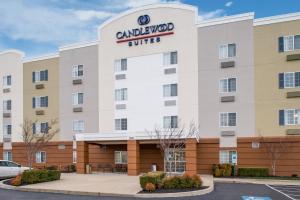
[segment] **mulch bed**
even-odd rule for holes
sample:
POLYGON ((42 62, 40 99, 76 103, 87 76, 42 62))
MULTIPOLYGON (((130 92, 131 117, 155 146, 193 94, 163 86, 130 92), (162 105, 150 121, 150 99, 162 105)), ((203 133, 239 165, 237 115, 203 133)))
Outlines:
POLYGON ((144 190, 140 191, 139 194, 144 194, 159 193, 172 193, 185 192, 189 192, 193 191, 202 190, 208 188, 208 186, 203 186, 199 188, 194 188, 178 189, 157 189, 153 192, 149 192, 144 190))

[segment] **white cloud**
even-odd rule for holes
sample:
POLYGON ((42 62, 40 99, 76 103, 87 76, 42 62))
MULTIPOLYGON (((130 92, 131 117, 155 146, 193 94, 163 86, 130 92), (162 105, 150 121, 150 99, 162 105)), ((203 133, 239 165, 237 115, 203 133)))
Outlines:
POLYGON ((198 19, 199 21, 206 20, 214 18, 221 17, 225 15, 225 11, 222 9, 217 9, 217 10, 209 12, 200 12, 199 17, 198 15, 198 19))
POLYGON ((102 20, 109 17, 113 16, 115 13, 103 11, 87 10, 75 10, 74 13, 76 15, 79 20, 88 21, 92 19, 98 19, 102 20))
POLYGON ((233 1, 230 1, 226 3, 225 6, 227 7, 231 7, 233 5, 233 1))

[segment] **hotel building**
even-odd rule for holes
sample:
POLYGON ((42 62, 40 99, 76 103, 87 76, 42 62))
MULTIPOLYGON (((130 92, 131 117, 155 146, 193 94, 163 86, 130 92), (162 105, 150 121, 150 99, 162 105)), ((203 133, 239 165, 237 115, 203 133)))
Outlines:
POLYGON ((7 51, 0 54, 0 75, 3 79, 0 100, 4 103, 0 110, 4 117, 0 119, 0 146, 4 158, 25 164, 21 130, 19 125, 26 119, 36 122, 35 129, 41 131, 53 119, 58 119, 59 132, 42 152, 37 152, 35 165, 40 166, 76 164, 78 173, 85 173, 87 163, 96 171, 106 167, 123 166, 130 176, 151 170, 151 166, 155 164, 158 170, 164 170, 164 165, 173 165, 169 170, 174 172, 201 173, 211 173, 212 164, 231 163, 241 167, 271 167, 264 148, 259 141, 260 136, 268 137, 269 141, 277 143, 283 139, 290 144, 288 150, 282 154, 277 164, 277 175, 285 175, 300 174, 300 13, 289 14, 258 19, 254 19, 254 13, 248 13, 202 21, 198 20, 198 11, 196 7, 183 4, 166 3, 150 5, 132 9, 108 19, 98 28, 98 40, 86 43, 76 44, 60 47, 57 54, 44 56, 28 60, 19 51, 7 51), (147 134, 156 127, 162 128, 187 126, 192 122, 199 126, 200 139, 188 138, 184 151, 166 161, 157 146, 157 142, 147 134))

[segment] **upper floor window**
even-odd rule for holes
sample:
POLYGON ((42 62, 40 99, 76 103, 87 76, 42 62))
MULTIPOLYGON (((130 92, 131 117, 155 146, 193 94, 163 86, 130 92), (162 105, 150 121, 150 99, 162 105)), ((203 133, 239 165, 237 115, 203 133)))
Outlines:
POLYGON ((279 52, 293 51, 294 50, 300 49, 300 35, 289 35, 287 36, 279 37, 279 52))
POLYGON ((115 101, 123 101, 127 100, 127 88, 122 88, 120 89, 116 89, 115 92, 115 101))
POLYGON ((12 161, 12 152, 10 151, 5 151, 4 150, 3 155, 4 160, 12 161))
POLYGON ((300 125, 300 109, 286 109, 284 110, 279 110, 279 125, 300 125))
POLYGON ((167 129, 170 128, 178 128, 178 116, 164 116, 163 121, 163 127, 167 129))
POLYGON ((222 44, 224 45, 220 45, 219 50, 219 58, 222 59, 231 58, 236 56, 236 44, 222 44))
POLYGON ((127 118, 122 118, 120 119, 115 119, 115 130, 127 130, 127 118))
POLYGON ((226 79, 221 79, 219 85, 220 92, 226 93, 229 92, 235 92, 236 90, 236 78, 224 78, 226 79))
POLYGON ((280 89, 285 88, 291 88, 300 87, 300 72, 287 72, 285 73, 280 73, 279 76, 279 87, 280 89))
POLYGON ((82 120, 74 120, 73 123, 73 131, 76 132, 83 132, 84 130, 84 121, 82 120))
POLYGON ((3 103, 3 111, 10 111, 11 109, 11 100, 4 100, 3 103))
POLYGON ((127 59, 120 59, 115 61, 114 66, 115 72, 117 72, 126 71, 127 69, 127 59))
POLYGON ((175 52, 168 52, 163 54, 163 65, 170 65, 177 64, 178 61, 177 56, 177 54, 178 56, 177 51, 173 51, 175 52))
POLYGON ((36 152, 36 163, 46 163, 46 152, 44 151, 40 151, 36 152))
POLYGON ((178 96, 177 95, 177 84, 166 84, 168 85, 163 85, 163 93, 164 97, 178 96))
POLYGON ((220 113, 220 126, 223 127, 231 127, 236 126, 236 113, 220 113))
POLYGON ((7 124, 3 126, 3 131, 4 135, 11 135, 12 133, 12 125, 11 124, 7 124))
POLYGON ((82 77, 83 75, 83 65, 76 65, 78 66, 73 66, 73 77, 77 78, 78 77, 82 77))
POLYGON ((83 93, 75 93, 72 95, 73 101, 73 105, 82 105, 83 103, 83 93))
POLYGON ((43 96, 45 97, 33 97, 32 100, 32 107, 35 108, 48 107, 48 96, 43 96))
POLYGON ((11 75, 7 75, 9 76, 4 76, 3 79, 3 86, 11 86, 12 82, 12 80, 11 75))
POLYGON ((32 81, 33 83, 43 81, 48 81, 48 70, 44 70, 42 71, 38 71, 32 72, 32 81))
POLYGON ((37 122, 33 123, 33 125, 32 130, 33 134, 44 133, 48 133, 49 129, 48 124, 47 122, 38 123, 40 122, 37 122))

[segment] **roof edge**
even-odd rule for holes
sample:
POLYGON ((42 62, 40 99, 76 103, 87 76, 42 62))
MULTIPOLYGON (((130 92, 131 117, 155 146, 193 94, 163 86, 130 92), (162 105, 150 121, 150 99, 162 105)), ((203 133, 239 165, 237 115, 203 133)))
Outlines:
POLYGON ((59 47, 59 51, 71 50, 72 49, 81 48, 91 46, 96 45, 100 42, 97 40, 93 40, 95 41, 80 42, 66 45, 62 46, 59 47))
POLYGON ((298 20, 300 19, 300 12, 295 12, 297 13, 290 13, 281 15, 277 15, 268 17, 260 18, 254 20, 254 26, 266 25, 276 23, 291 21, 298 20))
POLYGON ((1 52, 0 51, 0 55, 6 54, 9 53, 15 53, 21 55, 22 59, 23 58, 25 57, 25 53, 19 50, 15 49, 7 49, 9 50, 5 50, 1 52))
POLYGON ((35 57, 29 58, 25 58, 23 61, 23 63, 25 63, 39 61, 48 59, 55 58, 59 57, 59 54, 57 53, 53 53, 51 54, 47 54, 35 57))

